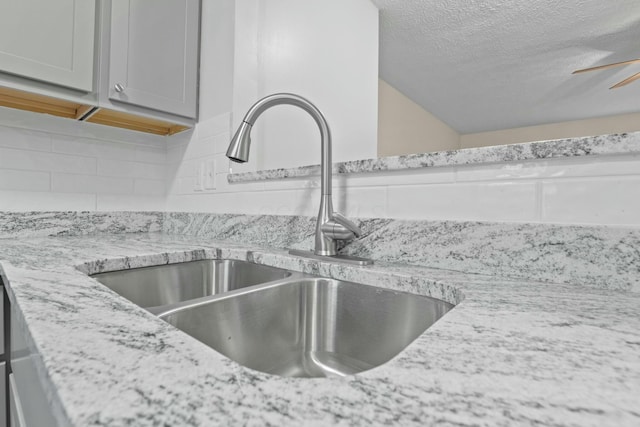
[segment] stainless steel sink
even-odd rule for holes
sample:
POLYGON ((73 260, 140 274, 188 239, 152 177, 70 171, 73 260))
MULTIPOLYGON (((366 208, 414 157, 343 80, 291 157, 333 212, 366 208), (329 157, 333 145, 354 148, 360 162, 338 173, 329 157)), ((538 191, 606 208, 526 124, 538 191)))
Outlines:
POLYGON ((354 283, 322 278, 298 278, 238 291, 174 308, 160 315, 161 318, 242 365, 263 372, 290 377, 317 377, 349 375, 379 366, 395 356, 454 306, 449 303, 427 297, 354 283))
POLYGON ((92 277, 122 296, 142 307, 149 308, 168 305, 208 296, 289 277, 296 273, 281 269, 235 260, 205 260, 199 261, 133 269, 96 274, 92 277))

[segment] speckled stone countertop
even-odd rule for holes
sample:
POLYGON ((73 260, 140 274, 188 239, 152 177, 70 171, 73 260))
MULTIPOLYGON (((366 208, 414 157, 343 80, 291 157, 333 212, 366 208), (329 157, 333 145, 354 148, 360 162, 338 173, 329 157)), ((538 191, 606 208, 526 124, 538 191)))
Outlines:
MULTIPOLYGON (((398 156, 333 163, 333 174, 346 174, 401 170, 487 163, 493 163, 569 157, 640 153, 640 132, 604 135, 492 146, 398 156)), ((264 170, 232 174, 228 174, 228 182, 236 183, 275 179, 296 178, 320 175, 320 165, 264 170)))
POLYGON ((38 353, 38 371, 61 425, 86 426, 203 426, 218 425, 283 426, 460 425, 487 426, 539 425, 566 426, 640 426, 640 293, 583 286, 531 282, 382 263, 365 268, 323 263, 292 257, 281 251, 188 237, 142 234, 4 239, 0 248, 1 269, 21 329, 29 334, 31 350, 38 353), (86 273, 194 260, 206 258, 235 258, 442 298, 458 305, 386 365, 353 376, 327 379, 282 378, 246 369, 122 298, 88 277, 86 273))

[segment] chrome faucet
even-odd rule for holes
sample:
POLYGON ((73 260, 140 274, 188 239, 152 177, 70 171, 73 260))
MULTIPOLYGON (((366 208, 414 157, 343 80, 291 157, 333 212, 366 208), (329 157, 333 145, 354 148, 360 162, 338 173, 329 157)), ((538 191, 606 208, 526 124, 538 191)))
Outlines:
POLYGON ((341 240, 349 240, 360 236, 362 232, 356 224, 333 210, 332 199, 332 180, 331 139, 330 130, 327 122, 320 110, 308 100, 295 94, 281 93, 268 96, 255 103, 248 111, 230 143, 226 155, 230 160, 242 163, 248 161, 251 140, 250 133, 253 125, 259 116, 271 107, 283 104, 297 106, 310 114, 319 127, 321 138, 321 198, 315 233, 315 247, 313 252, 297 250, 291 250, 290 254, 322 259, 328 257, 332 260, 362 265, 372 264, 371 260, 337 254, 336 241, 341 240))

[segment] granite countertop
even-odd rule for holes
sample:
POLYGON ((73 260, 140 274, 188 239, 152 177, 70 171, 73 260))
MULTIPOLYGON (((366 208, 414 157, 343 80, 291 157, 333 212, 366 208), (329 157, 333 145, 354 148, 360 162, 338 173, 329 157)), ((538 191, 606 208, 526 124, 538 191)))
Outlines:
POLYGON ((581 286, 511 280, 427 268, 380 263, 366 268, 324 263, 292 257, 281 251, 188 237, 144 234, 4 239, 0 248, 1 270, 21 327, 31 337, 30 348, 38 353, 38 371, 61 423, 75 426, 334 425, 471 425, 640 426, 640 315, 640 293, 581 286), (278 377, 246 369, 103 287, 85 274, 103 271, 216 257, 241 259, 390 288, 430 295, 458 305, 390 362, 373 370, 342 378, 314 379, 278 377))
MULTIPOLYGON (((346 174, 402 170, 450 166, 458 166, 490 163, 601 155, 631 154, 640 153, 640 132, 581 137, 472 148, 396 156, 333 163, 333 174, 346 174)), ((276 179, 297 178, 320 175, 320 164, 290 168, 273 169, 231 174, 227 176, 228 183, 236 183, 276 179)))

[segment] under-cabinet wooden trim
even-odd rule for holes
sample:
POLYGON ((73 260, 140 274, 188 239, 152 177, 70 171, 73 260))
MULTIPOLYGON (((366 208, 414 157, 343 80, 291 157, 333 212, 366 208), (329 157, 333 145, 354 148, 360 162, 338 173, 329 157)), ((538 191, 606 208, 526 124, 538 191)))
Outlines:
POLYGON ((172 135, 188 129, 190 127, 182 125, 123 112, 101 108, 97 108, 93 105, 64 100, 5 87, 0 87, 0 106, 46 114, 93 123, 159 135, 172 135))

